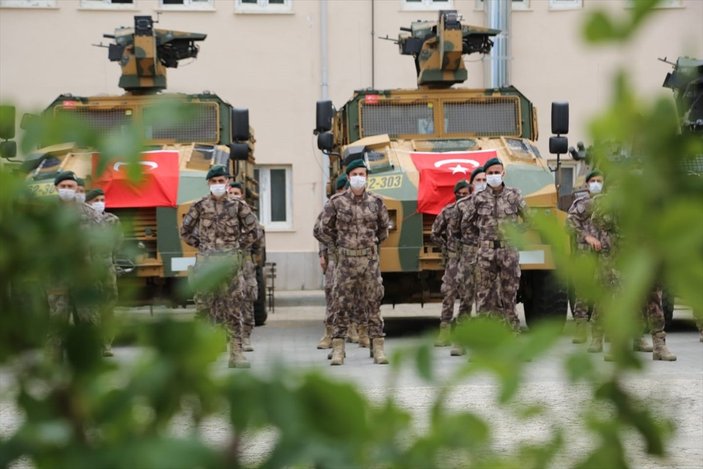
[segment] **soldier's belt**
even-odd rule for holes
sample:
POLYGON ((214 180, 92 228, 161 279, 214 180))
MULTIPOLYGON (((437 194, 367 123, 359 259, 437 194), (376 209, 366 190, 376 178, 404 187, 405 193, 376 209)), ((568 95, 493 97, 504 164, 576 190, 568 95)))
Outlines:
POLYGON ((340 247, 337 249, 337 253, 342 256, 351 257, 361 257, 368 256, 376 254, 376 248, 374 247, 358 249, 348 249, 340 247))

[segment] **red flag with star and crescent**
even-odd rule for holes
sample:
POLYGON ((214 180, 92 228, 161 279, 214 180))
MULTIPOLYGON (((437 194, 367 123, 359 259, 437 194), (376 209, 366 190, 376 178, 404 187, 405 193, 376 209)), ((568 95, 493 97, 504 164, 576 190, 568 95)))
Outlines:
POLYGON ((410 153, 411 158, 419 173, 419 182, 417 208, 419 213, 436 215, 448 204, 454 200, 453 188, 458 181, 464 179, 468 181, 473 170, 492 158, 497 157, 496 150, 485 150, 479 151, 445 152, 440 153, 432 152, 414 152, 410 153))
POLYGON ((105 190, 106 208, 157 207, 176 207, 179 184, 179 152, 172 150, 156 150, 142 153, 139 162, 141 166, 141 178, 138 182, 131 180, 127 173, 127 161, 110 161, 101 175, 97 175, 98 155, 93 155, 93 186, 105 190))

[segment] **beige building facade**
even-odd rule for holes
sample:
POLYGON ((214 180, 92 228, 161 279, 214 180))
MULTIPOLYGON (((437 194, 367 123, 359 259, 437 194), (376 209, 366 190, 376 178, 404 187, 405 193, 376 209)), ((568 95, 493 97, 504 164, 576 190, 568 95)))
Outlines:
MULTIPOLYGON (((466 24, 484 25, 483 0, 0 0, 0 102, 15 104, 21 112, 41 110, 62 92, 82 96, 123 93, 118 87, 119 67, 107 60, 107 49, 92 46, 118 26, 132 26, 134 15, 159 15, 158 28, 207 33, 196 61, 169 70, 169 91, 194 93, 211 90, 237 107, 248 107, 257 138, 256 156, 262 192, 262 220, 266 226, 269 260, 277 263, 277 287, 285 289, 313 289, 321 286, 316 244, 310 231, 324 199, 323 159, 313 135, 315 103, 325 93, 339 108, 356 88, 414 88, 415 72, 411 57, 398 55, 397 46, 378 37, 397 37, 400 28, 417 19, 435 19, 437 9, 457 9, 466 24)), ((703 57, 703 0, 664 0, 656 15, 642 28, 634 39, 619 48, 585 46, 581 30, 588 12, 603 8, 622 19, 632 5, 632 0, 513 0, 510 31, 511 55, 509 62, 511 82, 536 104, 540 115, 540 150, 547 155, 551 101, 570 101, 571 117, 570 143, 588 139, 588 120, 609 101, 612 77, 619 68, 627 70, 638 93, 647 95, 670 94, 660 86, 671 67, 656 58, 703 57)), ((484 75, 481 57, 466 57, 469 79, 465 87, 484 87, 484 75)))

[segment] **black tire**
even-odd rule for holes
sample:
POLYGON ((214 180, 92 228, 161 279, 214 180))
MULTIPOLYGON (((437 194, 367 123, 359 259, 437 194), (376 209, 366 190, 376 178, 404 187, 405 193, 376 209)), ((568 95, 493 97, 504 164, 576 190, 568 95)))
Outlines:
POLYGON ((254 318, 256 326, 261 326, 265 324, 268 317, 266 299, 266 287, 263 269, 263 266, 256 266, 256 273, 258 292, 258 297, 254 304, 254 318))
POLYGON ((552 271, 527 271, 523 273, 523 280, 520 287, 525 290, 521 293, 525 314, 525 319, 528 326, 534 325, 540 321, 545 319, 565 321, 566 317, 568 301, 567 289, 559 283, 552 271))
POLYGON ((662 296, 662 307, 664 315, 665 321, 665 330, 669 330, 672 324, 673 319, 674 303, 674 297, 671 293, 664 289, 662 296))

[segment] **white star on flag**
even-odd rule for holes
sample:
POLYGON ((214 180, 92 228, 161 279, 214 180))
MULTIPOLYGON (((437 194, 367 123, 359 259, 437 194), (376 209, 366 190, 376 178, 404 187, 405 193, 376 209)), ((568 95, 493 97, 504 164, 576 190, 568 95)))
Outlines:
POLYGON ((468 173, 468 169, 464 167, 459 164, 458 163, 455 167, 449 168, 452 172, 452 174, 455 174, 460 172, 464 174, 468 173))

